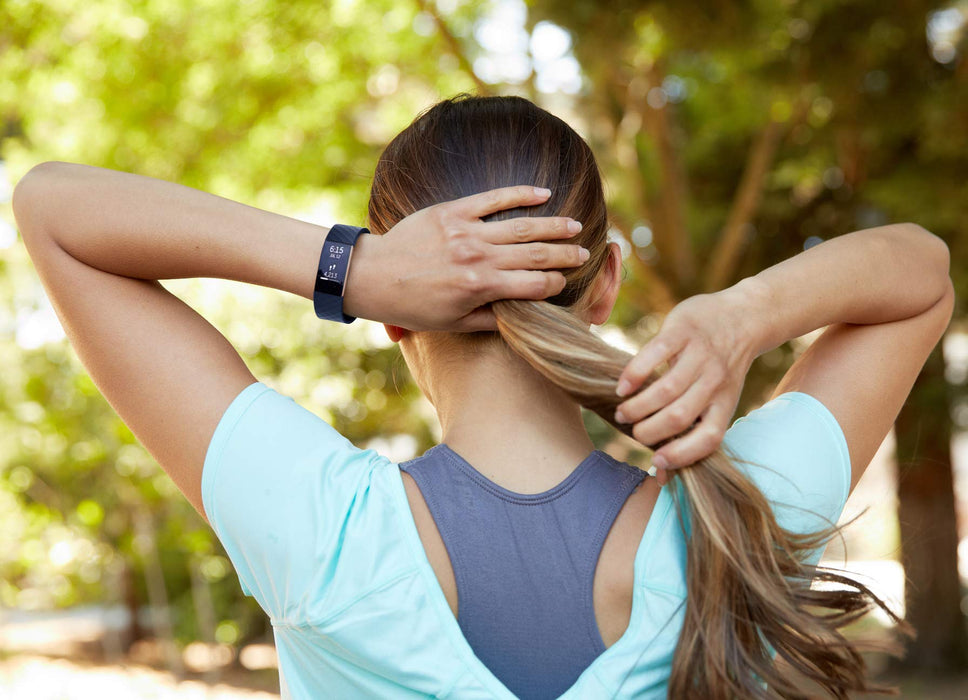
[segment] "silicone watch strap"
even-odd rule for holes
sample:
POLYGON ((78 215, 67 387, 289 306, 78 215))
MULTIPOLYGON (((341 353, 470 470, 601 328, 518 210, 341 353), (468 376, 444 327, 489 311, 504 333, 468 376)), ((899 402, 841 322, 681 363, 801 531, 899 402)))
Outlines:
POLYGON ((357 319, 343 312, 343 296, 347 274, 355 242, 361 233, 370 233, 367 228, 338 224, 330 229, 324 242, 319 260, 313 298, 316 315, 321 319, 349 323, 357 319))

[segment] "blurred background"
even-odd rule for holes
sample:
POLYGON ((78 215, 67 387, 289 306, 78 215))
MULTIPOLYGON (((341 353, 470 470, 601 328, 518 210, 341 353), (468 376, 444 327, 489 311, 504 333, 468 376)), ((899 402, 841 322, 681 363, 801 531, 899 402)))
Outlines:
MULTIPOLYGON (((919 634, 900 663, 872 657, 874 667, 912 698, 968 697, 968 332, 964 302, 968 284, 968 1, 784 0, 770 2, 590 0, 2 0, 0 11, 0 694, 5 698, 278 697, 271 631, 261 610, 246 597, 217 539, 102 399, 69 347, 17 235, 10 209, 11 188, 32 165, 51 159, 83 162, 168 179, 318 223, 364 223, 368 185, 381 147, 424 108, 458 92, 524 95, 572 123, 594 147, 605 176, 615 239, 624 251, 626 279, 620 305, 600 333, 612 343, 637 351, 678 299, 720 289, 835 235, 892 222, 915 221, 948 241, 959 300, 949 332, 928 362, 896 424, 848 505, 844 520, 856 519, 827 551, 827 562, 861 573, 917 627, 919 634)), ((378 324, 362 321, 347 327, 319 323, 304 299, 224 281, 194 280, 166 283, 220 327, 260 378, 317 412, 352 440, 401 461, 424 451, 440 437, 436 419, 378 324)), ((749 374, 739 412, 758 406, 814 334, 762 355, 749 374)), ((595 443, 620 458, 646 464, 646 453, 588 415, 595 443)), ((856 632, 886 634, 885 620, 870 618, 856 632)))

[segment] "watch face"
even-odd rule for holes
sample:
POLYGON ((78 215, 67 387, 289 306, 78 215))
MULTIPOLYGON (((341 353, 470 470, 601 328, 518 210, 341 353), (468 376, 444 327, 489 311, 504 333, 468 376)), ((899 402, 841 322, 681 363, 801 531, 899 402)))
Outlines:
POLYGON ((349 255, 351 247, 345 244, 329 242, 326 245, 326 253, 320 267, 320 276, 326 279, 343 284, 349 255))
POLYGON ((355 319, 342 312, 342 300, 348 268, 355 242, 360 234, 370 232, 365 228, 336 224, 330 230, 322 247, 313 297, 316 313, 319 318, 347 323, 355 319))
POLYGON ((342 296, 349 261, 353 246, 345 243, 327 241, 324 245, 320 259, 315 289, 315 293, 337 296, 342 296))

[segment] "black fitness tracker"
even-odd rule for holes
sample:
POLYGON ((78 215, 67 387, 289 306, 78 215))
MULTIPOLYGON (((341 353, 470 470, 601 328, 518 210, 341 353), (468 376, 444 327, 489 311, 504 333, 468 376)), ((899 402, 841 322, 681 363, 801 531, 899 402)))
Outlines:
POLYGON ((367 228, 338 224, 330 229, 324 242, 319 261, 313 297, 315 312, 320 319, 349 323, 357 319, 343 312, 343 296, 348 269, 354 246, 360 234, 369 232, 367 228))

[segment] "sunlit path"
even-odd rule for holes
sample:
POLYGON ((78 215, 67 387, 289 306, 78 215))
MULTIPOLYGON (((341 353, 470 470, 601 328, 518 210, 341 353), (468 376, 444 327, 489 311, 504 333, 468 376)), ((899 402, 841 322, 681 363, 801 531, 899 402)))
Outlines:
POLYGON ((86 700, 94 697, 103 700, 137 700, 149 698, 160 700, 168 698, 183 700, 271 700, 280 696, 273 693, 240 689, 223 683, 212 685, 196 680, 177 681, 170 674, 142 666, 88 666, 61 659, 52 659, 36 656, 17 656, 0 663, 0 696, 7 700, 86 700))

